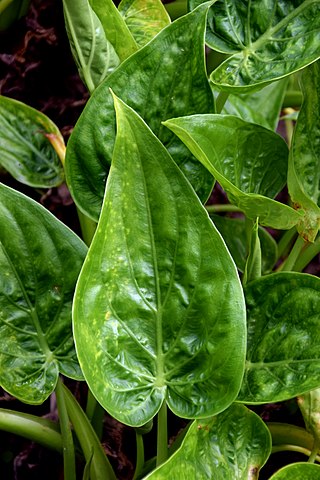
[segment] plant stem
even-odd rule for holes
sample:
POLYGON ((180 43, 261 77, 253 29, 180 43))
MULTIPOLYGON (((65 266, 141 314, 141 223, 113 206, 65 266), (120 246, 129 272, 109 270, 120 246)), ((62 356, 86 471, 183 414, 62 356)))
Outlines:
POLYGON ((80 444, 87 463, 90 463, 90 476, 91 480, 116 480, 116 477, 106 455, 94 430, 82 409, 70 391, 63 385, 66 405, 69 416, 80 444))
POLYGON ((144 448, 143 435, 139 434, 136 430, 136 444, 137 448, 136 461, 136 466, 134 475, 133 480, 136 480, 141 473, 143 469, 144 463, 144 448))
POLYGON ((103 429, 103 420, 105 411, 93 395, 89 388, 87 397, 86 414, 98 437, 101 441, 103 429))
POLYGON ((57 424, 47 419, 40 418, 36 416, 5 409, 0 409, 0 430, 6 431, 21 436, 60 453, 62 453, 62 439, 57 424))
POLYGON ((278 259, 285 255, 286 255, 287 250, 289 250, 293 241, 297 235, 297 233, 296 226, 285 232, 280 239, 277 250, 278 250, 278 259))
POLYGON ((311 452, 313 448, 314 444, 314 437, 308 432, 303 428, 288 424, 275 422, 266 423, 272 437, 272 441, 273 449, 280 445, 293 445, 301 447, 310 451, 311 452))
POLYGON ((78 209, 77 209, 82 235, 82 237, 87 246, 90 246, 97 226, 97 223, 83 213, 78 209))
POLYGON ((318 455, 320 446, 320 439, 316 437, 315 437, 314 441, 314 445, 308 460, 308 463, 314 463, 318 455))
MULTIPOLYGON (((311 453, 312 452, 308 449, 300 446, 288 444, 284 444, 282 445, 277 445, 272 447, 272 452, 270 453, 275 453, 285 451, 292 451, 296 452, 301 453, 309 457, 310 457, 311 453)), ((319 462, 320 462, 320 455, 316 455, 315 460, 319 462)))
POLYGON ((187 0, 178 0, 164 5, 172 21, 173 20, 174 20, 186 14, 187 14, 188 10, 187 0))
POLYGON ((288 90, 285 95, 282 106, 284 108, 293 107, 297 107, 301 106, 303 98, 301 91, 297 90, 288 90))
POLYGON ((295 263, 293 269, 294 271, 301 272, 311 261, 316 255, 320 253, 320 238, 319 238, 313 243, 309 243, 303 251, 295 263))
POLYGON ((13 3, 14 0, 0 0, 0 14, 12 3, 13 3))
POLYGON ((238 212, 242 213, 243 211, 238 207, 231 204, 220 204, 216 205, 208 205, 205 207, 208 213, 233 212, 238 212))
POLYGON ((283 263, 278 270, 279 271, 292 271, 293 268, 303 248, 305 248, 306 243, 302 237, 298 236, 294 245, 289 255, 285 261, 283 263))
POLYGON ((229 94, 228 92, 222 91, 220 91, 216 99, 216 113, 220 114, 228 98, 229 94))
POLYGON ((62 439, 63 447, 64 469, 64 480, 76 480, 76 474, 75 455, 72 432, 71 431, 69 419, 66 407, 63 388, 61 379, 59 376, 55 391, 56 395, 62 439))
POLYGON ((162 405, 158 413, 157 437, 157 460, 156 465, 159 466, 167 460, 168 456, 168 445, 167 422, 167 406, 165 401, 163 401, 162 405))

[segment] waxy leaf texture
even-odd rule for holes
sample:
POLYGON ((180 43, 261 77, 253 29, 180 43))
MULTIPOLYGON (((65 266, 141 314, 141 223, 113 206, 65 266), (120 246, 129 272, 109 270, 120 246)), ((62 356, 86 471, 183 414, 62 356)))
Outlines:
POLYGON ((237 395, 243 375, 245 348, 245 310, 242 289, 234 263, 221 238, 191 187, 166 150, 143 121, 134 111, 119 100, 115 99, 117 115, 117 138, 102 211, 97 230, 80 276, 75 295, 74 312, 74 333, 78 356, 86 380, 95 396, 108 412, 120 421, 133 426, 143 425, 155 416, 164 400, 175 414, 188 418, 201 418, 220 412, 229 406, 237 395))

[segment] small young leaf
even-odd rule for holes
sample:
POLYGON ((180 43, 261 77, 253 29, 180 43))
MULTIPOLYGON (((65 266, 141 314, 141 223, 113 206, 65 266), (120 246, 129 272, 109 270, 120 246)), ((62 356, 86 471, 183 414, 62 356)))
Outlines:
POLYGON ((286 89, 288 83, 287 79, 284 79, 267 86, 257 92, 245 94, 230 94, 224 107, 221 113, 237 116, 248 122, 255 123, 275 131, 279 121, 279 117, 286 89))
POLYGON ((56 152, 52 146, 47 136, 52 135, 56 136, 59 142, 64 142, 59 130, 56 126, 50 119, 40 112, 18 101, 0 95, 0 163, 14 178, 23 183, 33 187, 38 187, 49 188, 61 184, 64 179, 64 172, 62 164, 56 152))
POLYGON ((206 200, 213 186, 212 176, 194 159, 186 147, 167 129, 161 124, 162 120, 175 116, 213 111, 213 97, 207 78, 204 66, 204 35, 206 16, 208 5, 205 5, 174 22, 159 33, 155 38, 119 67, 99 88, 90 99, 81 116, 68 143, 66 162, 66 171, 69 188, 77 205, 82 211, 95 220, 99 218, 107 174, 111 163, 115 137, 115 118, 113 102, 109 89, 110 88, 141 115, 153 131, 165 145, 187 177, 202 200, 206 200))
POLYGON ((267 427, 261 419, 255 413, 240 405, 234 404, 218 416, 199 421, 193 422, 180 448, 168 461, 146 477, 146 480, 182 480, 203 480, 208 479, 223 480, 227 479, 238 480, 254 480, 258 478, 259 471, 267 460, 271 452, 271 436, 267 427))
POLYGON ((228 195, 230 202, 238 206, 248 217, 254 220, 259 217, 259 224, 280 229, 288 229, 296 225, 301 217, 299 213, 288 206, 272 200, 284 186, 286 182, 288 149, 283 139, 278 135, 264 127, 246 122, 234 116, 206 114, 170 119, 163 123, 179 137, 202 164, 207 168, 225 190, 228 195))
POLYGON ((293 136, 289 159, 288 178, 288 187, 291 198, 298 208, 304 209, 305 214, 298 227, 300 234, 309 241, 314 241, 320 227, 320 182, 319 178, 320 164, 320 97, 319 93, 320 77, 320 62, 317 62, 307 68, 303 73, 301 82, 304 99, 293 136))
POLYGON ((310 275, 290 272, 274 274, 267 276, 248 284, 245 290, 247 309, 247 326, 248 332, 247 357, 245 374, 238 400, 245 403, 264 403, 281 401, 304 393, 320 386, 320 353, 319 348, 320 334, 319 330, 320 312, 320 279, 310 275))
POLYGON ((107 76, 119 65, 120 61, 112 45, 107 39, 100 21, 90 5, 89 0, 63 0, 63 6, 66 30, 68 35, 72 53, 78 68, 81 77, 91 93, 102 81, 107 76))
POLYGON ((157 34, 170 23, 170 18, 165 8, 160 0, 122 0, 119 5, 118 9, 125 21, 135 40, 139 47, 143 46, 151 40, 157 34))
POLYGON ((41 206, 23 195, 0 184, 0 268, 1 272, 0 283, 0 384, 8 392, 26 403, 40 404, 51 394, 55 387, 60 372, 72 378, 81 378, 82 374, 78 365, 73 343, 71 324, 71 306, 76 281, 86 253, 86 248, 80 239, 41 206))
POLYGON ((320 476, 320 467, 319 465, 303 462, 299 463, 295 463, 284 467, 277 471, 275 474, 270 477, 270 480, 296 480, 300 479, 307 480, 319 480, 320 476))
MULTIPOLYGON (((218 88, 225 90, 243 92, 251 90, 289 75, 317 60, 320 56, 320 5, 318 0, 257 0, 253 1, 225 0, 218 0, 212 6, 209 12, 207 42, 211 48, 231 55, 211 74, 210 79, 218 88)), ((193 4, 197 5, 203 1, 194 0, 193 4)))
MULTIPOLYGON (((232 218, 224 217, 217 215, 210 214, 210 217, 224 239, 229 250, 236 264, 239 271, 244 272, 246 260, 248 254, 247 247, 247 243, 245 223, 244 219, 232 218)), ((259 226, 259 237, 261 245, 262 255, 262 273, 265 274, 270 272, 276 263, 277 257, 277 244, 270 234, 263 228, 259 226)))
POLYGON ((165 399, 174 413, 186 418, 202 418, 222 411, 231 404, 238 392, 243 372, 245 333, 244 305, 241 287, 235 266, 221 238, 191 187, 166 150, 139 116, 121 101, 116 98, 117 134, 113 161, 107 184, 105 199, 97 230, 78 282, 74 301, 74 335, 80 363, 90 388, 98 400, 111 415, 123 422, 133 426, 140 426, 146 423, 156 414, 165 399))

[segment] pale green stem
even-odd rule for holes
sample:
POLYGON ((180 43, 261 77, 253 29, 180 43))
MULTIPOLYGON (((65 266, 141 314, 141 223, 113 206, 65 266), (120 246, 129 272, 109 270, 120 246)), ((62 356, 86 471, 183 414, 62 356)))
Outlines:
POLYGON ((36 416, 5 409, 0 409, 0 430, 6 431, 21 436, 60 453, 62 453, 62 441, 61 434, 59 433, 57 424, 47 419, 40 418, 36 416))
POLYGON ((277 271, 292 271, 295 264, 298 259, 299 256, 306 245, 306 243, 303 238, 299 236, 296 241, 288 257, 287 258, 279 268, 277 271))
POLYGON ((305 448, 311 452, 313 448, 314 444, 314 437, 308 432, 304 428, 298 427, 294 425, 282 423, 274 422, 266 422, 267 426, 271 434, 273 447, 274 448, 280 445, 294 445, 305 448))
POLYGON ((216 205, 209 205, 205 206, 206 209, 208 213, 214 213, 233 212, 237 212, 242 213, 243 211, 238 207, 231 204, 220 204, 216 205))
POLYGON ((282 236, 279 241, 277 251, 278 249, 278 259, 285 255, 287 250, 289 249, 292 243, 297 235, 297 231, 295 226, 289 230, 286 231, 282 236))
POLYGON ((294 125, 292 120, 290 119, 284 119, 286 131, 287 143, 290 150, 294 129, 294 125))
MULTIPOLYGON (((292 451, 296 452, 301 453, 309 457, 310 457, 311 453, 311 451, 310 450, 303 447, 301 447, 296 445, 285 444, 281 445, 277 445, 272 447, 272 451, 271 453, 283 452, 284 451, 292 451)), ((320 463, 320 456, 316 454, 315 460, 320 463)))
POLYGON ((0 0, 0 14, 12 3, 13 3, 14 0, 0 0))
POLYGON ((167 406, 165 401, 163 401, 162 405, 158 413, 157 421, 158 419, 157 428, 157 460, 156 465, 159 466, 167 460, 168 456, 168 444, 167 421, 167 406))
POLYGON ((308 463, 314 463, 316 460, 319 452, 320 444, 320 439, 319 439, 316 437, 315 437, 313 449, 312 450, 308 460, 308 463))
POLYGON ((89 388, 87 397, 86 414, 98 437, 100 439, 102 438, 103 428, 103 422, 105 411, 96 399, 92 393, 89 388))
POLYGON ((71 430, 70 425, 69 417, 67 412, 61 378, 59 378, 56 387, 55 391, 56 395, 60 426, 62 438, 63 447, 64 469, 64 480, 76 480, 75 450, 74 449, 73 438, 71 430))
POLYGON ((216 113, 220 114, 228 98, 229 94, 229 92, 221 91, 218 95, 216 99, 216 113))
POLYGON ((313 243, 309 243, 303 251, 295 263, 293 269, 293 271, 300 272, 311 262, 314 257, 320 253, 320 238, 319 238, 313 243))
POLYGON ((303 98, 301 91, 295 90, 288 90, 285 95, 282 106, 284 108, 293 107, 297 107, 301 106, 303 98))
POLYGON ((143 435, 139 434, 136 430, 136 446, 137 450, 136 459, 136 466, 134 475, 133 480, 136 480, 140 475, 143 469, 144 463, 144 446, 143 435))

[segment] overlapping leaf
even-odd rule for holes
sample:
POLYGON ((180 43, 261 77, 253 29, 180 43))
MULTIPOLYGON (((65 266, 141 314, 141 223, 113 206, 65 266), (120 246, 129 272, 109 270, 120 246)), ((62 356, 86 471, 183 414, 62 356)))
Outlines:
POLYGON ((63 6, 66 30, 68 35, 72 53, 78 68, 80 75, 91 93, 102 81, 109 74, 119 65, 120 61, 112 45, 107 38, 104 31, 101 23, 91 6, 88 0, 63 0, 63 6))
POLYGON ((150 42, 124 63, 95 91, 78 122, 68 143, 66 165, 68 184, 78 207, 95 220, 99 217, 105 186, 106 178, 111 161, 115 136, 115 124, 114 109, 109 87, 140 114, 158 137, 165 145, 188 178, 201 198, 205 200, 213 185, 213 178, 192 156, 186 147, 167 129, 160 122, 173 116, 213 111, 213 96, 207 80, 204 65, 204 46, 203 41, 205 26, 207 6, 203 5, 188 15, 179 19, 164 29, 150 42))
POLYGON ((118 8, 134 38, 138 46, 142 47, 164 28, 170 24, 170 18, 165 8, 160 0, 122 0, 120 3, 118 8))
POLYGON ((8 392, 24 402, 37 404, 42 402, 53 392, 60 372, 72 378, 81 378, 81 372, 77 362, 73 342, 71 326, 71 306, 76 281, 87 249, 80 239, 42 207, 23 195, 12 190, 4 185, 0 185, 0 371, 0 384, 8 392))
POLYGON ((288 229, 297 224, 301 215, 291 208, 272 199, 284 186, 286 182, 288 149, 283 139, 273 132, 260 126, 246 122, 234 116, 214 115, 195 115, 172 119, 162 123, 174 132, 188 147, 196 157, 212 174, 228 194, 229 200, 243 210, 248 217, 254 220, 259 216, 259 223, 263 225, 281 229, 288 229))
POLYGON ((277 471, 269 480, 295 480, 299 479, 308 480, 319 480, 320 476, 320 465, 308 463, 304 462, 299 463, 295 463, 284 467, 277 471))
POLYGON ((249 122, 258 124, 275 131, 279 121, 279 117, 287 85, 288 83, 286 78, 277 82, 272 83, 261 90, 257 92, 244 94, 230 94, 222 111, 223 114, 235 115, 249 122))
POLYGON ((168 461, 145 478, 149 480, 165 480, 169 478, 173 480, 203 480, 207 479, 224 480, 240 480, 257 479, 261 468, 267 460, 271 452, 271 436, 264 422, 254 413, 243 406, 234 404, 218 416, 195 422, 190 427, 181 447, 168 461))
POLYGON ((308 241, 314 241, 320 227, 320 178, 319 174, 320 170, 320 97, 319 93, 320 81, 320 62, 316 62, 305 70, 302 76, 302 87, 304 99, 295 129, 290 152, 288 174, 288 187, 290 195, 297 208, 304 210, 304 216, 299 226, 299 231, 308 241))
POLYGON ((87 382, 100 403, 116 418, 133 426, 145 425, 157 412, 164 400, 177 415, 189 418, 201 418, 220 412, 229 406, 237 394, 243 374, 245 335, 244 306, 241 287, 234 264, 221 238, 189 184, 160 142, 137 114, 120 101, 116 99, 117 121, 117 138, 103 208, 96 233, 77 285, 74 307, 74 332, 78 355, 87 382))
MULTIPOLYGON (((230 218, 211 214, 210 216, 212 220, 224 239, 229 250, 238 268, 242 272, 244 272, 246 260, 248 254, 247 247, 247 243, 246 228, 244 219, 230 218)), ((277 259, 277 244, 270 234, 263 228, 259 227, 259 235, 262 253, 262 271, 264 274, 271 271, 277 259)))
POLYGON ((319 347, 320 335, 319 331, 320 317, 320 279, 311 275, 295 273, 279 273, 264 277, 247 285, 245 290, 247 309, 248 334, 247 359, 244 379, 238 399, 246 403, 260 403, 275 402, 294 397, 320 386, 320 354, 319 347))
POLYGON ((64 179, 64 172, 62 164, 55 150, 47 137, 54 137, 56 142, 64 145, 63 139, 57 127, 50 119, 40 112, 18 101, 0 95, 0 163, 14 178, 23 183, 33 187, 40 187, 49 188, 61 184, 64 179))
MULTIPOLYGON (((318 0, 247 0, 239 2, 238 0, 219 0, 214 3, 209 12, 208 18, 207 43, 213 49, 230 55, 212 74, 210 78, 213 83, 221 89, 233 91, 243 91, 258 87, 286 76, 317 60, 320 56, 320 5, 318 0)), ((191 0, 191 7, 201 4, 203 0, 191 0)))

